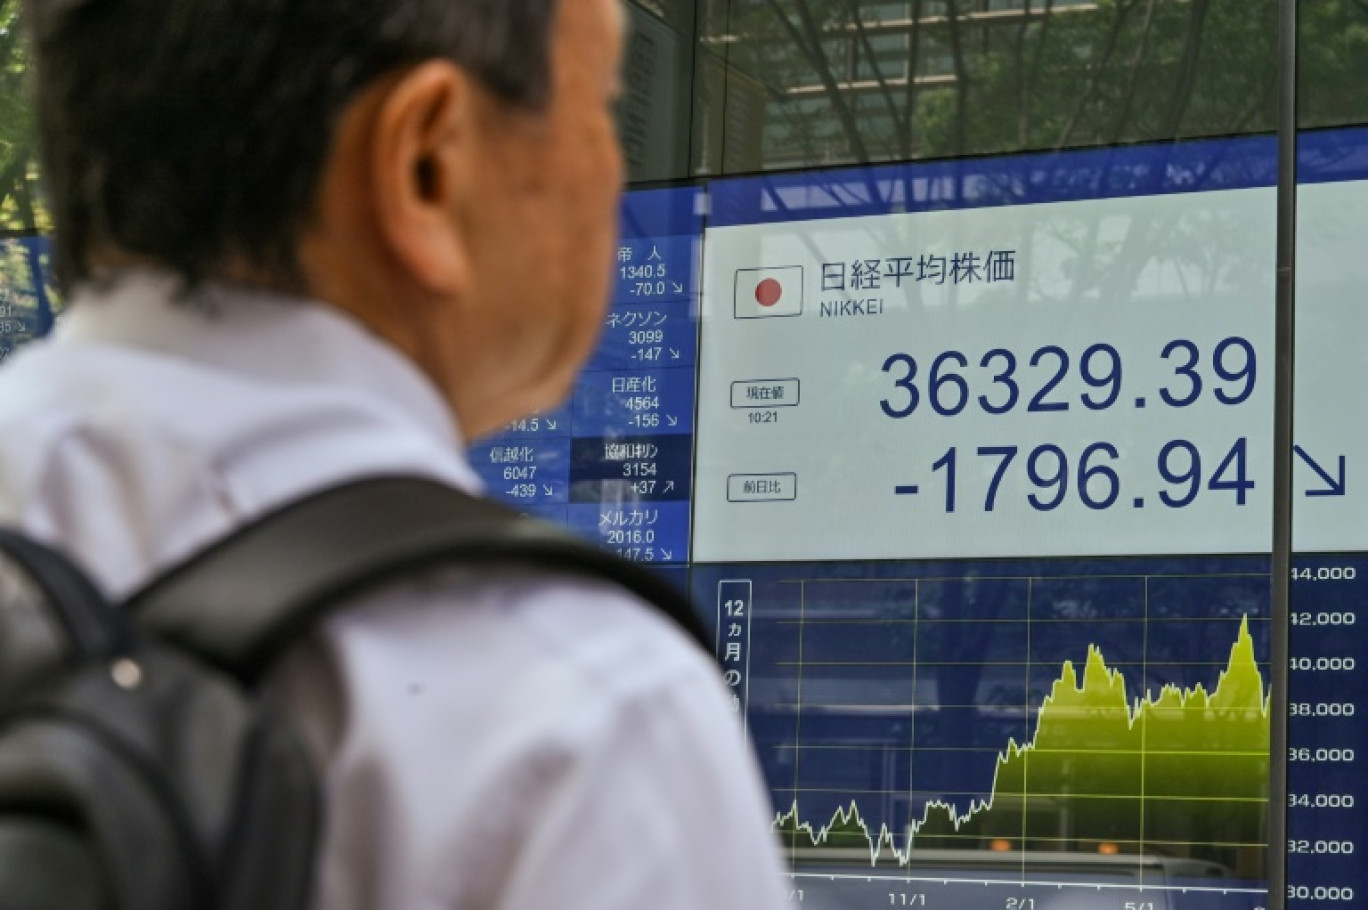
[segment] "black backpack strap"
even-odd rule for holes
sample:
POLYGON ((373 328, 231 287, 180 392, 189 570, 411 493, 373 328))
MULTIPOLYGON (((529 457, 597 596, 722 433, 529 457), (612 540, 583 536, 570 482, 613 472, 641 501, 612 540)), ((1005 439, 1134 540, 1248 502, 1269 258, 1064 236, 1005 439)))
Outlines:
POLYGON ((127 650, 132 643, 130 630, 85 573, 60 551, 37 542, 14 530, 0 528, 0 553, 18 567, 41 592, 45 608, 60 626, 72 655, 80 659, 112 656, 127 650))
POLYGON ((705 651, 712 653, 706 632, 686 597, 654 572, 582 543, 557 527, 435 481, 413 478, 378 478, 351 483, 308 496, 249 525, 159 579, 128 601, 140 625, 194 652, 249 682, 255 682, 277 657, 336 606, 372 588, 441 567, 514 565, 587 576, 616 584, 655 605, 680 625, 705 651))

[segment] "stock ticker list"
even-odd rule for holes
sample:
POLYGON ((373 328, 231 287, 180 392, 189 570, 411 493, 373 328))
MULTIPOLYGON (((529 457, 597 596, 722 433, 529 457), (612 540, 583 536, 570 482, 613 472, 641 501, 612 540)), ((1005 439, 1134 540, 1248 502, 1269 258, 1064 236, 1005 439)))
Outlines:
POLYGON ((697 190, 656 190, 629 195, 622 210, 622 233, 613 264, 612 295, 599 344, 566 403, 559 410, 521 420, 470 450, 472 462, 491 495, 527 512, 563 525, 630 560, 663 566, 682 565, 688 560, 694 419, 701 224, 697 190))
POLYGON ((0 363, 4 362, 19 345, 47 334, 55 323, 54 304, 52 297, 51 240, 41 235, 0 239, 0 363))

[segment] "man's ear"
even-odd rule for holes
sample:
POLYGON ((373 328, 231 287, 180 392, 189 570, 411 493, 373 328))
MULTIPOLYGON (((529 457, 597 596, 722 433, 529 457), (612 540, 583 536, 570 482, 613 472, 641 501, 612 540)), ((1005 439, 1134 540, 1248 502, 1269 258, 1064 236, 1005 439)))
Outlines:
POLYGON ((377 230, 393 256, 422 289, 439 296, 458 295, 470 281, 470 255, 462 217, 476 168, 475 96, 472 81, 464 71, 448 62, 432 61, 415 67, 393 84, 382 98, 376 114, 369 153, 369 173, 377 230))

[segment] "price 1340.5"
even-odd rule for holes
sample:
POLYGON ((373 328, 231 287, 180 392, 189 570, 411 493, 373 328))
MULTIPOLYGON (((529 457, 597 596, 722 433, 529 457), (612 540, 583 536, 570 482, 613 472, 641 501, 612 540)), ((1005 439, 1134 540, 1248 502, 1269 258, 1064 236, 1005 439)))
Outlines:
MULTIPOLYGON (((1126 466, 1116 445, 1098 441, 1073 457, 1058 445, 1046 444, 1026 451, 1017 446, 979 447, 972 456, 984 462, 971 475, 987 479, 981 492, 961 489, 962 461, 966 459, 958 447, 951 447, 932 466, 932 473, 939 479, 946 513, 953 513, 966 505, 966 496, 972 496, 972 507, 991 513, 1004 503, 1004 483, 1024 472, 1027 504, 1038 512, 1052 512, 1073 498, 1089 509, 1101 511, 1118 506, 1144 509, 1150 500, 1147 494, 1123 495, 1127 487, 1121 476, 1126 466)), ((1216 457, 1206 457, 1195 443, 1182 439, 1168 442, 1159 450, 1152 477, 1147 478, 1143 489, 1157 493, 1157 502, 1170 509, 1185 509, 1204 495, 1219 494, 1229 495, 1236 506, 1245 506, 1256 483, 1250 478, 1247 439, 1242 437, 1216 457)), ((920 485, 896 486, 898 496, 915 496, 922 493, 920 485)), ((1008 483, 1009 488, 1022 486, 1018 480, 1008 483)))

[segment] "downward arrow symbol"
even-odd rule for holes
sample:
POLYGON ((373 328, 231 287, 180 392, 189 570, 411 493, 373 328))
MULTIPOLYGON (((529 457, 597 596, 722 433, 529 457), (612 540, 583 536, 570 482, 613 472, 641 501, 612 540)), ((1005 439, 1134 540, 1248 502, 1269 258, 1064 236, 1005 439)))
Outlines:
POLYGON ((662 550, 661 553, 663 561, 671 561, 673 557, 673 554, 671 550, 662 550))
POLYGON ((543 491, 545 496, 550 497, 554 495, 554 488, 550 485, 543 485, 543 491))
POLYGON ((1333 477, 1300 446, 1294 446, 1294 451, 1327 485, 1326 489, 1308 490, 1304 494, 1308 497, 1346 496, 1346 456, 1339 456, 1338 463, 1338 477, 1333 477))
POLYGON ((676 427, 679 425, 679 421, 677 417, 671 416, 667 416, 666 420, 669 427, 676 427))
POLYGON ((669 351, 672 360, 680 360, 682 355, 680 350, 672 348, 670 348, 669 351))
POLYGON ((553 420, 547 420, 546 423, 547 429, 552 431, 556 430, 558 426, 558 422, 553 420))
POLYGON ((671 282, 674 293, 683 293, 685 289, 683 284, 676 282, 671 282))

